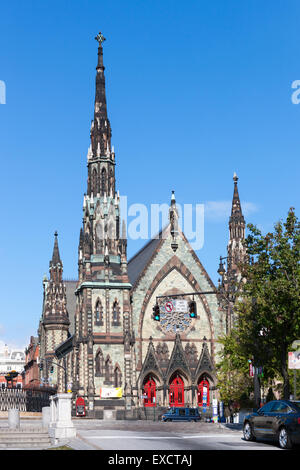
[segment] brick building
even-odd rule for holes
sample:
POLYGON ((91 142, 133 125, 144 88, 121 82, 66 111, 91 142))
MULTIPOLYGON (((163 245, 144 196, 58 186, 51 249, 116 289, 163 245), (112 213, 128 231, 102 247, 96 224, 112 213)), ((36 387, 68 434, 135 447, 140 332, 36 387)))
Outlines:
POLYGON ((36 388, 40 386, 39 369, 39 346, 38 337, 31 336, 30 341, 28 346, 25 350, 25 362, 23 376, 23 389, 31 389, 36 388))

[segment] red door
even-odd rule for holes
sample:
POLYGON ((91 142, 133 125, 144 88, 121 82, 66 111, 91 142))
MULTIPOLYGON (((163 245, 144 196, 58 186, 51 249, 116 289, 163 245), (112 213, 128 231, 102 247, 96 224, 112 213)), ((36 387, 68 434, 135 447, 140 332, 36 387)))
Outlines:
POLYGON ((184 406, 184 383, 181 377, 176 377, 170 384, 169 400, 170 406, 177 407, 184 406))
POLYGON ((144 395, 148 397, 146 398, 144 398, 144 406, 147 407, 152 407, 156 406, 156 384, 154 380, 154 379, 151 378, 147 380, 147 381, 144 385, 144 395))
POLYGON ((209 382, 206 380, 202 380, 198 385, 198 406, 203 406, 203 397, 204 399, 204 406, 205 404, 205 397, 206 399, 206 404, 207 408, 210 404, 209 395, 209 382))

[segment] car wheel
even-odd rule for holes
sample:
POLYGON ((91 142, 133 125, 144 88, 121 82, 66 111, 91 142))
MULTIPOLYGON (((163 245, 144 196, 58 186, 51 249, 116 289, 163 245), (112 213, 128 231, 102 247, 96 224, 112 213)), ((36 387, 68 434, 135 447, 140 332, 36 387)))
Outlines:
POLYGON ((282 427, 279 431, 278 440, 280 448, 285 449, 290 449, 292 446, 291 440, 287 430, 285 427, 282 427))
POLYGON ((247 422, 244 424, 243 431, 243 435, 245 440, 248 441, 255 441, 255 436, 253 434, 251 426, 249 422, 247 422))

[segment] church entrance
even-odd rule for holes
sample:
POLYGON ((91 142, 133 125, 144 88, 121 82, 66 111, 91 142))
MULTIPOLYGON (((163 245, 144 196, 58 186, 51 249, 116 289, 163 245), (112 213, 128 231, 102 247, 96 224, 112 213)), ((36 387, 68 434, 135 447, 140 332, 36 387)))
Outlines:
POLYGON ((155 407, 156 405, 156 383, 154 379, 150 377, 149 377, 145 379, 144 387, 144 391, 143 394, 146 398, 144 398, 144 406, 147 407, 155 407))
POLYGON ((198 391, 197 396, 198 406, 205 407, 210 405, 209 387, 209 383, 205 378, 198 383, 198 391))
POLYGON ((169 403, 171 407, 177 407, 184 406, 184 383, 181 377, 177 375, 177 377, 173 379, 170 383, 169 399, 169 403))

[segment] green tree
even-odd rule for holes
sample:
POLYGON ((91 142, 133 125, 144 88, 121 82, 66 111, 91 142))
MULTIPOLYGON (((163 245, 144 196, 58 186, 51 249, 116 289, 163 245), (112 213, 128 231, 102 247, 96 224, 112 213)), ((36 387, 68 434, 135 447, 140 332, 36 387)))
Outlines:
POLYGON ((284 223, 280 221, 275 225, 273 233, 269 233, 264 236, 254 225, 248 225, 249 233, 245 241, 249 260, 241 267, 243 276, 246 282, 242 283, 240 298, 235 307, 237 321, 235 326, 237 339, 239 347, 239 354, 245 357, 253 358, 256 363, 260 362, 264 367, 264 371, 270 376, 278 374, 283 378, 283 398, 289 398, 290 392, 290 384, 288 366, 288 352, 293 341, 300 338, 300 225, 293 208, 291 208, 284 223))
POLYGON ((249 395, 252 388, 252 382, 249 376, 249 364, 243 355, 241 350, 239 347, 239 343, 237 335, 237 331, 234 329, 226 336, 220 338, 220 342, 222 345, 222 349, 220 353, 220 360, 217 365, 217 370, 218 388, 221 400, 227 404, 231 401, 235 401, 240 402, 243 395, 249 395))

